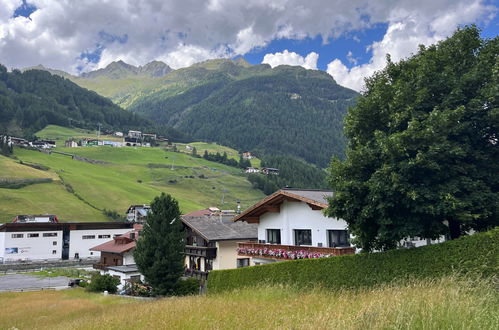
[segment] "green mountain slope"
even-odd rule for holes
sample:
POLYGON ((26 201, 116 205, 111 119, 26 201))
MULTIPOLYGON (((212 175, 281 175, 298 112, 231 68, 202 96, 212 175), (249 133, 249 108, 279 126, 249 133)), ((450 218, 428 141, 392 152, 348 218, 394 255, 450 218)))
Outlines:
POLYGON ((249 150, 262 154, 289 154, 325 168, 332 155, 343 156, 345 143, 342 131, 343 119, 347 108, 354 104, 357 93, 337 85, 331 76, 323 72, 304 69, 300 67, 282 66, 272 69, 264 64, 248 68, 226 60, 211 71, 202 65, 185 69, 176 75, 191 80, 190 86, 181 92, 172 95, 172 88, 166 88, 139 98, 129 106, 130 110, 175 127, 197 139, 216 141, 240 150, 249 150))
POLYGON ((4 66, 0 65, 0 132, 21 136, 33 133, 49 124, 65 126, 75 125, 81 127, 94 127, 99 123, 104 127, 132 127, 150 125, 149 121, 140 116, 124 111, 112 102, 92 91, 87 90, 62 77, 39 70, 29 70, 22 72, 18 70, 9 73, 4 66))
MULTIPOLYGON (((260 190, 254 189, 243 173, 239 169, 212 162, 183 153, 173 152, 160 148, 139 148, 82 147, 78 148, 55 148, 60 151, 99 161, 102 163, 90 163, 73 159, 69 156, 55 153, 49 154, 37 151, 22 149, 15 149, 14 153, 18 160, 0 156, 0 184, 0 223, 10 221, 16 214, 49 213, 57 214, 62 221, 102 221, 109 220, 102 211, 115 211, 122 216, 129 205, 147 203, 162 192, 172 194, 179 202, 183 213, 214 206, 224 209, 235 209, 239 199, 243 208, 249 207, 265 196, 260 190), (24 183, 22 187, 13 187, 6 184, 11 182, 24 183), (44 170, 36 169, 28 165, 33 165, 44 170)), ((52 136, 53 126, 36 134, 40 136, 52 136)), ((75 136, 81 135, 81 131, 75 131, 75 136)))
POLYGON ((345 145, 342 129, 344 116, 348 107, 353 105, 358 93, 338 85, 329 74, 316 70, 307 70, 301 67, 281 66, 272 69, 269 65, 251 65, 242 59, 234 60, 218 59, 198 63, 188 67, 168 72, 166 64, 157 61, 138 68, 120 61, 111 63, 108 67, 70 79, 81 86, 95 91, 133 112, 141 114, 157 123, 174 127, 196 139, 218 142, 240 150, 247 150, 266 155, 285 154, 300 158, 325 168, 332 155, 343 157, 345 145))

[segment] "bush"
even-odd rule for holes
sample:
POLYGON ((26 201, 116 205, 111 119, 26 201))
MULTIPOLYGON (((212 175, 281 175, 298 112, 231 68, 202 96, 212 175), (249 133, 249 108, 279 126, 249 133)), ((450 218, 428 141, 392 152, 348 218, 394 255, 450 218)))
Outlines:
POLYGON ((107 291, 110 293, 117 293, 117 286, 120 282, 120 280, 109 275, 102 275, 97 273, 91 276, 91 280, 86 289, 91 292, 100 292, 107 291))
POLYGON ((175 295, 180 296, 191 295, 195 295, 199 293, 199 290, 200 282, 198 279, 194 278, 190 278, 184 279, 180 279, 177 283, 175 290, 175 295))
POLYGON ((476 276, 493 276, 498 274, 499 236, 499 227, 490 231, 434 245, 408 249, 317 259, 286 261, 266 265, 235 269, 211 271, 208 280, 208 288, 210 293, 214 293, 264 284, 290 285, 298 287, 312 287, 317 285, 333 289, 368 287, 397 280, 405 280, 411 278, 436 278, 453 273, 472 274, 476 276))

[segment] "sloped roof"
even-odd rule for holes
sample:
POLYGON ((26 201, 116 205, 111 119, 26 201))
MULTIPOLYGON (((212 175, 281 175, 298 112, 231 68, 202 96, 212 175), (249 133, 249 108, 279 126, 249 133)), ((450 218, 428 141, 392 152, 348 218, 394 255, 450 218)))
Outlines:
POLYGON ((263 214, 269 212, 280 212, 280 206, 284 200, 299 201, 306 203, 314 210, 320 210, 328 207, 328 202, 326 198, 333 196, 333 191, 319 190, 293 189, 287 188, 289 189, 282 189, 275 192, 249 208, 239 215, 234 218, 233 221, 246 221, 250 223, 259 222, 259 217, 263 214))
POLYGON ((212 211, 208 209, 203 209, 201 210, 193 211, 185 214, 182 216, 187 217, 193 217, 208 216, 212 214, 212 211))
POLYGON ((198 234, 209 241, 216 241, 246 239, 255 239, 258 237, 257 230, 257 226, 254 224, 250 224, 243 222, 239 222, 235 223, 231 221, 223 220, 216 216, 183 216, 182 219, 185 225, 189 227, 198 234))
POLYGON ((135 248, 136 244, 136 240, 139 236, 139 232, 143 227, 140 225, 135 225, 133 230, 115 238, 112 240, 96 246, 89 249, 92 251, 96 251, 114 253, 124 253, 129 251, 135 248), (130 236, 131 233, 135 233, 135 239, 131 239, 130 236))

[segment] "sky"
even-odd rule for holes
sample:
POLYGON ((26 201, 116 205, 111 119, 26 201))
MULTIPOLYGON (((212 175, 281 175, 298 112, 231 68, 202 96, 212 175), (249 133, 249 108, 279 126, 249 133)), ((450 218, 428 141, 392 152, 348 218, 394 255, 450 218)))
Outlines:
POLYGON ((385 66, 387 53, 394 62, 416 53, 419 44, 429 45, 449 37, 459 27, 474 23, 481 29, 483 38, 497 37, 499 30, 499 1, 490 0, 254 0, 81 0, 0 0, 0 63, 11 69, 39 65, 76 74, 105 67, 113 61, 121 60, 137 66, 159 59, 176 70, 207 59, 243 57, 252 64, 266 63, 274 67, 282 64, 299 65, 309 69, 326 71, 341 85, 360 91, 364 89, 364 79, 385 66))

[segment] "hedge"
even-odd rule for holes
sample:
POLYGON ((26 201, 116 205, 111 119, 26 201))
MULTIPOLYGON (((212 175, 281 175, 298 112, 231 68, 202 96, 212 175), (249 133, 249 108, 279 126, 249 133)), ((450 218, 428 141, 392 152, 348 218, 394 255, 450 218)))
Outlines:
POLYGON ((497 276, 499 272, 498 262, 499 256, 499 226, 490 231, 460 238, 439 244, 409 249, 402 249, 376 253, 371 253, 316 259, 285 261, 271 264, 235 269, 211 271, 207 282, 209 294, 264 284, 270 284, 289 285, 301 288, 320 286, 332 289, 368 287, 397 280, 401 280, 417 278, 435 278, 454 273, 471 274, 478 276, 497 276))

